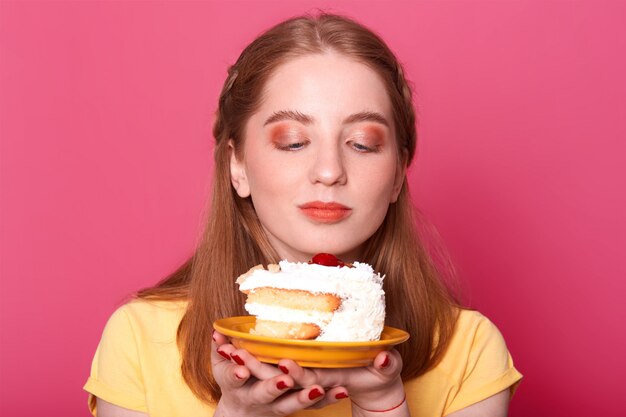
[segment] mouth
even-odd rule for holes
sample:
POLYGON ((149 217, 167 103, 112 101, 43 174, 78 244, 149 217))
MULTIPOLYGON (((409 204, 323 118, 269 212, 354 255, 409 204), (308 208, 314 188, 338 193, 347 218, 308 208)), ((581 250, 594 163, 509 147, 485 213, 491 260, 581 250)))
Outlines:
POLYGON ((338 222, 350 216, 352 209, 336 202, 329 202, 313 201, 298 206, 301 212, 310 219, 316 222, 329 224, 338 222))

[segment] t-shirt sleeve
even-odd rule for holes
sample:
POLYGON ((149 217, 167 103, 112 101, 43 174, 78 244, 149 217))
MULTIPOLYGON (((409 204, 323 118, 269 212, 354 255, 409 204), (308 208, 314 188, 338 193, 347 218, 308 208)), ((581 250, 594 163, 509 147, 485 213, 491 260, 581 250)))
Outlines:
POLYGON ((502 335, 495 325, 484 316, 479 315, 481 319, 475 329, 463 377, 457 394, 446 409, 444 415, 449 414, 476 403, 509 388, 512 396, 523 376, 515 369, 512 359, 502 335))
POLYGON ((143 412, 147 412, 141 366, 137 345, 137 337, 128 314, 124 306, 114 312, 105 326, 102 337, 93 359, 90 375, 84 388, 89 394, 89 406, 94 416, 96 415, 95 404, 95 397, 124 408, 143 412))

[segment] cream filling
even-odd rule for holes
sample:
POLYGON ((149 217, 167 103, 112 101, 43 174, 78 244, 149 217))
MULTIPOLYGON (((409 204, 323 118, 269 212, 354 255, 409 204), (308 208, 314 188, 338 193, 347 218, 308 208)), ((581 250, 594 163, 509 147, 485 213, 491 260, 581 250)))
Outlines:
POLYGON ((326 326, 331 321, 333 314, 332 312, 322 312, 310 310, 301 310, 269 305, 258 303, 246 303, 244 307, 251 315, 254 315, 261 319, 282 322, 287 322, 308 323, 315 324, 322 328, 326 326))

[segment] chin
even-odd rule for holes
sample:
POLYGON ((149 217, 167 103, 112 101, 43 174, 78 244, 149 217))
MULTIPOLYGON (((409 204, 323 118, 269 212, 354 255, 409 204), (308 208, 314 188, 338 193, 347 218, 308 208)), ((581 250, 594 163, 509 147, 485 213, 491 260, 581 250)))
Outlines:
POLYGON ((302 249, 300 252, 307 254, 310 260, 316 253, 330 253, 345 261, 350 261, 359 260, 359 254, 362 248, 362 244, 349 245, 338 245, 335 243, 330 243, 325 245, 321 244, 312 245, 302 249))

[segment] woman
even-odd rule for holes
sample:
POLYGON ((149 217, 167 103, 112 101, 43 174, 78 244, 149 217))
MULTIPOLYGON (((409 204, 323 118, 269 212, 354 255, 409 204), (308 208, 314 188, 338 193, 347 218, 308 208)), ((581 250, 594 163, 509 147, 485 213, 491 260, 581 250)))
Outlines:
POLYGON ((287 20, 263 34, 246 48, 231 69, 220 96, 215 127, 215 180, 211 208, 203 238, 194 256, 176 272, 114 313, 106 326, 85 389, 91 393, 90 403, 100 416, 342 416, 394 415, 401 416, 506 416, 510 395, 521 376, 515 369, 498 329, 479 313, 461 309, 447 291, 415 233, 405 174, 416 148, 415 119, 410 90, 399 63, 383 41, 367 29, 344 17, 324 15, 287 20), (281 260, 308 261, 316 252, 332 252, 345 260, 364 260, 386 276, 387 324, 407 330, 412 337, 393 351, 380 353, 369 367, 336 370, 304 369, 286 358, 277 366, 260 363, 246 351, 236 349, 210 326, 215 319, 243 314, 243 299, 233 280, 254 265, 281 260))

